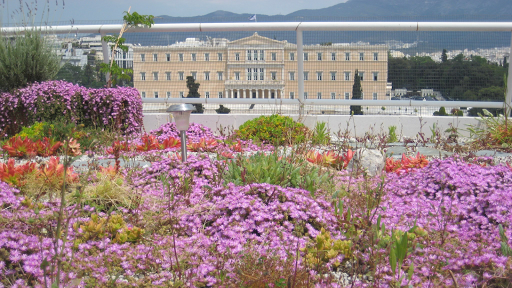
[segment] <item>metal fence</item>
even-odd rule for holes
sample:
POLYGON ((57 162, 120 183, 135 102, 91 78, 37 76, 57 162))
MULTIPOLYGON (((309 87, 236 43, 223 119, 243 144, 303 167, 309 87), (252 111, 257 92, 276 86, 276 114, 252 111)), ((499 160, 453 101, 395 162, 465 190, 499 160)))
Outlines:
MULTIPOLYGON (((363 113, 390 115, 398 114, 431 115, 444 106, 449 114, 453 109, 465 111, 471 107, 497 108, 510 107, 512 90, 505 91, 505 87, 512 87, 512 77, 505 82, 503 75, 511 72, 510 63, 512 22, 245 22, 241 23, 198 23, 156 24, 149 28, 141 27, 131 28, 125 35, 130 47, 129 53, 117 53, 116 60, 119 64, 133 69, 133 81, 124 85, 132 85, 140 91, 146 111, 160 111, 173 103, 204 103, 205 113, 215 113, 220 104, 231 109, 231 113, 332 114, 350 114, 350 106, 360 105, 363 113), (186 76, 192 76, 199 87, 200 99, 185 98, 189 92, 186 83, 186 76), (356 77, 360 80, 362 100, 353 100, 356 77)), ((94 37, 119 33, 122 24, 100 25, 63 25, 36 27, 50 34, 60 34, 54 41, 59 41, 62 59, 83 68, 92 60, 109 63, 109 44, 94 37), (91 58, 92 49, 97 53, 91 58)), ((25 28, 15 27, 3 27, 2 35, 14 34, 25 28)), ((61 74, 61 79, 82 82, 71 77, 61 74)), ((99 82, 104 75, 95 74, 93 81, 99 82)))

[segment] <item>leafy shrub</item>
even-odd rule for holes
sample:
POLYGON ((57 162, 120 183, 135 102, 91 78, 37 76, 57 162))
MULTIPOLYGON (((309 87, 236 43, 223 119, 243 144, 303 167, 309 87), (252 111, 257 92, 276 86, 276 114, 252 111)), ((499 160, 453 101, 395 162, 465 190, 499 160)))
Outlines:
POLYGON ((59 60, 57 56, 41 34, 41 30, 28 29, 24 32, 16 35, 15 40, 9 37, 0 37, 0 91, 9 92, 13 91, 18 88, 23 87, 30 83, 44 81, 51 79, 59 71, 59 60))
POLYGON ((301 143, 305 141, 309 132, 308 128, 301 123, 295 122, 291 117, 278 115, 275 114, 270 116, 261 116, 255 119, 246 122, 240 126, 236 133, 239 138, 243 140, 247 140, 251 139, 257 141, 278 145, 298 143, 301 143))
POLYGON ((322 145, 326 145, 330 143, 330 132, 328 128, 326 126, 326 122, 321 121, 323 122, 317 122, 311 138, 312 144, 316 145, 318 144, 322 145))
POLYGON ((512 148, 512 121, 506 117, 502 115, 495 117, 492 112, 488 111, 487 109, 483 109, 483 115, 479 113, 480 119, 484 124, 482 128, 471 126, 469 129, 471 138, 476 137, 478 142, 480 142, 486 146, 500 146, 503 148, 512 148))
POLYGON ((138 132, 142 125, 142 104, 140 96, 136 89, 129 87, 90 89, 62 81, 47 81, 49 82, 36 83, 11 93, 0 93, 0 103, 4 108, 0 113, 0 130, 8 130, 8 135, 13 135, 21 130, 20 126, 29 126, 37 122, 62 122, 74 124, 83 124, 88 128, 111 130, 119 130, 127 133, 138 132))
POLYGON ((228 108, 223 106, 224 105, 220 105, 220 107, 214 111, 218 112, 216 113, 219 114, 229 114, 231 110, 231 109, 228 108))
POLYGON ((439 111, 434 112, 433 115, 436 116, 448 116, 448 113, 447 115, 445 107, 440 107, 439 111))

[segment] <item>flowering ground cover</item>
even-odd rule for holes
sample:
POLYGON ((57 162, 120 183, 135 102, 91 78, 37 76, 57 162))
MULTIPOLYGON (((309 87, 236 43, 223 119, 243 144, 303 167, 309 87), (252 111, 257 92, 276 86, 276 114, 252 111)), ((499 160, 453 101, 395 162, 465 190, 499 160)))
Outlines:
POLYGON ((167 124, 146 134, 133 134, 112 144, 101 157, 119 158, 137 156, 150 161, 152 165, 144 168, 112 167, 95 169, 94 163, 88 171, 79 175, 67 166, 71 156, 60 155, 64 165, 51 162, 57 173, 50 174, 44 163, 16 164, 12 161, 0 170, 6 178, 0 184, 0 287, 274 287, 508 287, 512 281, 512 240, 512 169, 505 165, 492 165, 457 157, 427 160, 419 155, 388 162, 382 174, 372 177, 360 171, 346 171, 347 163, 354 154, 350 150, 315 153, 303 147, 280 149, 269 145, 217 135, 207 128, 193 123, 187 132, 190 154, 187 163, 182 163, 179 158, 178 132, 173 124, 167 124), (254 169, 263 162, 270 172, 254 169), (57 174, 68 181, 54 180, 57 174), (241 168, 235 173, 231 173, 235 166, 241 168))

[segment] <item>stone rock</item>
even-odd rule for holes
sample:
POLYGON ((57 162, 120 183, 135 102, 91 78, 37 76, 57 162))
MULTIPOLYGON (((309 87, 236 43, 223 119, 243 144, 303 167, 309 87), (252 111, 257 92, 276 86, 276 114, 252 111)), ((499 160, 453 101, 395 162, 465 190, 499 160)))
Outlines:
POLYGON ((349 163, 347 168, 352 171, 356 167, 361 168, 367 171, 370 176, 375 176, 379 174, 383 171, 385 164, 385 158, 379 150, 362 148, 357 150, 354 155, 352 159, 349 163))

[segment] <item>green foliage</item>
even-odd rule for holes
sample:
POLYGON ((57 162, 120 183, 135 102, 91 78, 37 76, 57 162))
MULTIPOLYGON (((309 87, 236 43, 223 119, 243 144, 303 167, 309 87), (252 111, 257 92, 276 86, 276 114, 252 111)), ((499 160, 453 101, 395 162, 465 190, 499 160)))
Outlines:
POLYGON ((24 32, 11 37, 0 37, 0 91, 6 92, 10 92, 17 88, 20 88, 34 82, 40 82, 52 79, 59 69, 59 59, 53 51, 49 43, 47 43, 42 35, 40 30, 29 29, 24 32))
MULTIPOLYGON (((353 100, 357 100, 362 99, 362 89, 360 81, 360 76, 358 75, 358 71, 356 68, 355 72, 353 88, 352 93, 352 98, 353 100)), ((350 114, 353 115, 363 115, 363 113, 360 105, 351 105, 350 108, 350 114)))
POLYGON ((400 273, 402 269, 403 262, 407 256, 408 250, 412 248, 409 243, 409 237, 415 238, 416 236, 413 231, 417 228, 416 225, 407 232, 405 232, 398 230, 393 231, 392 234, 391 239, 393 242, 391 243, 389 259, 392 272, 393 275, 397 275, 397 284, 402 282, 406 275, 409 282, 412 278, 414 269, 414 265, 411 261, 407 274, 400 277, 400 273))
POLYGON ((141 15, 136 12, 131 13, 128 11, 124 11, 125 15, 123 16, 124 24, 120 32, 119 36, 109 35, 102 37, 102 41, 114 43, 111 48, 110 64, 101 63, 100 71, 104 73, 108 73, 109 77, 107 83, 107 87, 114 85, 119 81, 130 81, 133 70, 119 67, 114 58, 117 48, 120 48, 123 52, 128 52, 128 47, 124 45, 125 38, 122 38, 123 33, 127 31, 131 27, 137 27, 141 26, 150 27, 154 24, 154 15, 141 15))
POLYGON ((231 110, 231 109, 228 108, 223 106, 224 105, 220 105, 220 107, 214 111, 218 112, 216 113, 219 114, 229 114, 231 110))
POLYGON ((309 165, 304 160, 298 160, 294 163, 287 159, 283 159, 275 153, 268 155, 262 153, 258 153, 246 159, 238 158, 228 162, 228 169, 224 178, 226 183, 233 183, 236 185, 245 185, 253 183, 266 183, 286 187, 301 188, 310 191, 313 195, 318 189, 331 190, 329 180, 331 175, 327 172, 323 172, 317 167, 309 165))
MULTIPOLYGON (((186 79, 186 85, 189 91, 186 97, 189 98, 200 98, 200 95, 198 91, 200 85, 199 83, 195 83, 195 80, 193 76, 187 76, 186 79)), ((192 112, 193 113, 204 113, 204 109, 202 104, 193 104, 197 110, 192 112)))
POLYGON ((274 114, 270 116, 261 116, 255 119, 246 122, 240 126, 236 133, 237 137, 243 140, 247 140, 251 139, 260 142, 270 143, 274 145, 280 145, 298 143, 304 143, 310 130, 301 123, 295 122, 291 117, 274 114))
POLYGON ((326 122, 321 121, 323 122, 317 122, 311 138, 312 144, 317 145, 326 145, 330 143, 330 133, 326 126, 326 122))
POLYGON ((487 146, 500 146, 503 148, 512 148, 512 122, 508 118, 501 115, 497 117, 492 113, 486 109, 483 109, 483 115, 479 113, 480 121, 484 124, 483 128, 471 126, 467 129, 470 133, 470 137, 475 138, 483 143, 487 146))
POLYGON ((396 134, 396 126, 389 126, 388 129, 388 134, 387 143, 391 143, 398 142, 398 138, 396 134))
POLYGON ((495 88, 485 90, 481 90, 485 88, 495 87, 502 88, 504 84, 502 75, 506 74, 507 69, 487 62, 487 60, 478 56, 474 56, 467 61, 462 54, 457 56, 449 60, 443 56, 441 63, 436 63, 429 56, 421 57, 400 58, 388 57, 388 81, 393 83, 394 87, 404 87, 410 90, 417 90, 429 87, 435 90, 439 90, 444 95, 454 100, 479 101, 486 100, 497 101, 503 98, 495 98, 501 95, 495 88))
POLYGON ((144 230, 137 227, 128 227, 120 214, 118 214, 100 218, 97 214, 93 214, 88 222, 75 222, 73 225, 73 229, 78 235, 74 243, 74 247, 77 248, 79 244, 86 243, 87 241, 101 239, 107 236, 111 239, 113 243, 117 243, 122 244, 128 242, 134 243, 140 241, 144 232, 144 230))
MULTIPOLYGON (((352 240, 333 240, 329 232, 327 232, 322 227, 320 233, 316 237, 313 243, 308 244, 308 246, 303 250, 306 251, 305 260, 308 265, 313 267, 317 267, 321 265, 324 265, 330 261, 335 258, 340 254, 344 255, 344 260, 349 260, 353 258, 352 249, 352 240)), ((333 266, 336 267, 340 266, 340 262, 336 261, 333 266)))
POLYGON ((445 107, 440 107, 439 111, 436 111, 432 114, 435 116, 449 116, 446 112, 446 111, 445 107))
POLYGON ((502 254, 507 257, 512 257, 512 250, 511 248, 508 244, 508 239, 503 228, 501 224, 498 225, 499 229, 499 233, 501 242, 500 241, 501 250, 502 254))

